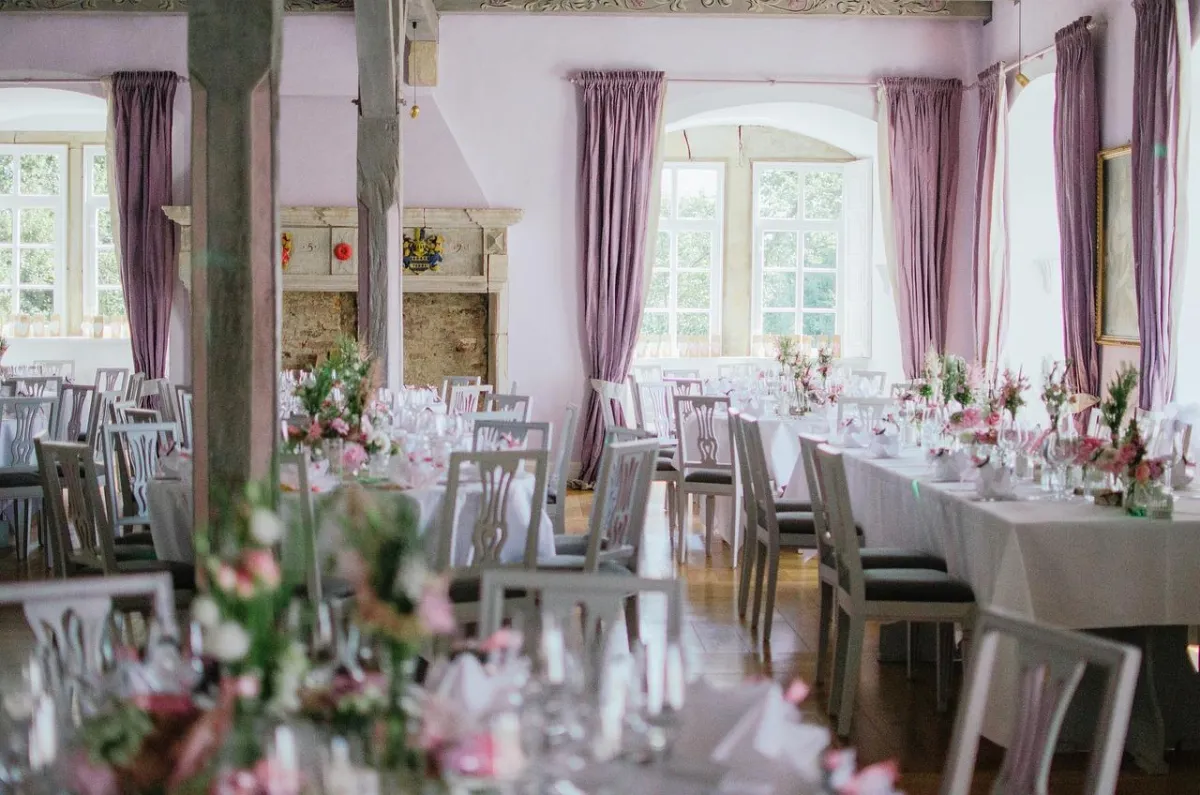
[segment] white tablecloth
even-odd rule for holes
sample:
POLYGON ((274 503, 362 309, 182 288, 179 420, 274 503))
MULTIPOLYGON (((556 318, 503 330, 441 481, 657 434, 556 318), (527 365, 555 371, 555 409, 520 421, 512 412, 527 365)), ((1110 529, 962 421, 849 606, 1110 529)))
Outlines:
MULTIPOLYGON (((194 562, 192 484, 182 480, 154 480, 149 483, 148 494, 151 528, 156 553, 159 559, 194 562)), ((501 561, 508 563, 520 562, 523 557, 532 508, 533 477, 517 479, 513 484, 507 507, 507 520, 511 534, 502 550, 501 561)), ((430 564, 434 563, 436 536, 425 531, 439 518, 446 491, 444 484, 426 488, 401 491, 379 489, 371 492, 383 499, 406 499, 418 506, 419 532, 426 537, 430 564)), ((452 554, 453 566, 466 566, 470 561, 472 527, 478 514, 482 491, 478 484, 466 484, 460 487, 460 501, 452 554)), ((543 512, 538 533, 538 557, 552 557, 555 553, 553 526, 547 514, 543 512)), ((296 494, 283 494, 283 509, 296 500, 296 494)), ((334 492, 323 492, 319 499, 329 499, 334 492)), ((284 560, 291 558, 285 541, 284 560)))

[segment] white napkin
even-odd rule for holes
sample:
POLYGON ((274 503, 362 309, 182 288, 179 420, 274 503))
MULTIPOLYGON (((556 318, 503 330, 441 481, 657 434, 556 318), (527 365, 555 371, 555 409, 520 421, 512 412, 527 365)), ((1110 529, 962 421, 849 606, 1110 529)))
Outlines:
POLYGON ((862 430, 861 425, 857 420, 852 419, 842 425, 839 433, 841 442, 840 446, 846 449, 860 449, 868 446, 861 437, 862 430))
POLYGON ((963 468, 967 465, 966 456, 962 451, 952 453, 948 452, 941 455, 930 455, 929 458, 932 468, 934 482, 957 482, 961 480, 963 468))
POLYGON ((496 709, 509 703, 509 697, 520 687, 522 667, 529 663, 523 660, 514 660, 503 666, 494 664, 484 665, 476 655, 467 653, 459 655, 439 670, 431 673, 429 690, 438 698, 461 709, 462 716, 470 721, 480 718, 496 709))
POLYGON ((977 468, 977 494, 981 499, 1000 500, 1011 499, 1014 495, 1014 486, 1011 474, 1007 468, 998 463, 989 461, 989 462, 977 468))
POLYGON ((192 477, 192 460, 190 455, 184 454, 177 449, 158 460, 157 477, 161 479, 176 479, 190 481, 192 477))
POLYGON ((869 449, 869 453, 874 457, 880 459, 887 459, 899 457, 900 453, 900 441, 898 436, 890 433, 873 433, 869 449))

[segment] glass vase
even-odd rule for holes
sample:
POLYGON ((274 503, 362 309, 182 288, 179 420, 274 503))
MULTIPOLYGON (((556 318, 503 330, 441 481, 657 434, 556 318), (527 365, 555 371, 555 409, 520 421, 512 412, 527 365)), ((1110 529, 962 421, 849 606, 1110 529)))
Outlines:
POLYGON ((1161 482, 1153 481, 1148 482, 1132 480, 1126 485, 1123 497, 1123 503, 1126 513, 1131 516, 1140 518, 1163 519, 1169 519, 1173 514, 1173 497, 1161 482))
POLYGON ((345 442, 342 438, 332 438, 323 440, 322 448, 328 464, 328 473, 333 476, 339 478, 344 474, 344 464, 345 442))
POLYGON ((370 454, 368 462, 368 474, 371 479, 384 479, 388 477, 390 469, 391 452, 390 449, 370 454))

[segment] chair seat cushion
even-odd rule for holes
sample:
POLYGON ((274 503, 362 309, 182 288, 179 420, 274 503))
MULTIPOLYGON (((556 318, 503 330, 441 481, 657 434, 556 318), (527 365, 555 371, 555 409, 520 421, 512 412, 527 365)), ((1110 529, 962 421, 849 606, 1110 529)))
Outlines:
POLYGON ((720 485, 732 485, 732 471, 725 469, 693 468, 688 471, 684 477, 685 482, 720 485))
MULTIPOLYGON (((584 569, 587 557, 579 555, 557 555, 551 558, 539 558, 537 565, 539 569, 547 570, 576 571, 584 569)), ((632 576, 633 572, 626 566, 615 561, 600 561, 597 566, 598 573, 615 575, 632 576)))
POLYGON ((967 603, 975 601, 971 586, 940 571, 926 569, 872 569, 863 571, 866 599, 870 601, 967 603))
POLYGON ((673 458, 659 457, 656 461, 656 472, 678 472, 678 468, 674 463, 673 458))
POLYGON ((865 547, 860 550, 863 569, 928 569, 943 572, 947 570, 946 561, 938 556, 912 549, 877 547, 865 547))
POLYGON ((125 545, 146 546, 153 546, 153 534, 149 531, 137 531, 114 538, 114 543, 118 548, 125 545))
POLYGON ((557 505, 557 495, 551 491, 547 491, 546 498, 546 505, 557 505))
POLYGON ((799 500, 790 500, 781 498, 774 500, 777 513, 812 513, 812 508, 811 502, 799 500))
MULTIPOLYGON (((481 575, 467 575, 451 580, 449 588, 449 596, 452 603, 459 604, 481 602, 481 575)), ((526 591, 522 589, 508 589, 505 593, 506 598, 520 598, 526 595, 526 591)))
MULTIPOLYGON (((169 572, 172 578, 174 589, 178 591, 196 591, 195 568, 193 564, 176 561, 144 560, 132 560, 128 561, 118 561, 119 572, 124 574, 165 572, 169 572)), ((81 564, 80 568, 90 573, 101 574, 99 568, 81 564)))
MULTIPOLYGON (((588 535, 559 535, 554 537, 556 555, 577 555, 582 556, 587 554, 588 539, 588 535)), ((607 550, 609 546, 608 539, 601 539, 600 550, 607 550)))
POLYGON ((123 544, 114 547, 114 555, 119 564, 126 561, 133 561, 137 560, 146 561, 150 561, 157 560, 155 549, 152 545, 123 544))
POLYGON ((35 472, 15 472, 13 473, 0 473, 0 489, 13 488, 27 488, 38 487, 41 483, 39 474, 35 472))

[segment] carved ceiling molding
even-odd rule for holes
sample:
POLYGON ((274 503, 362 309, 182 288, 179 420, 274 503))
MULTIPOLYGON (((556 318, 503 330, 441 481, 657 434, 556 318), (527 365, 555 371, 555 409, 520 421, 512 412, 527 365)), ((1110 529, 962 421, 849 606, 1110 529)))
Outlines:
MULTIPOLYGON (((446 13, 485 13, 508 12, 566 14, 679 14, 744 16, 767 15, 792 16, 897 17, 943 19, 991 19, 992 0, 433 0, 437 10, 446 13)), ((188 11, 188 0, 0 0, 0 12, 136 12, 181 13, 188 11)), ((353 11, 353 0, 285 0, 285 8, 290 12, 336 12, 353 11)))

